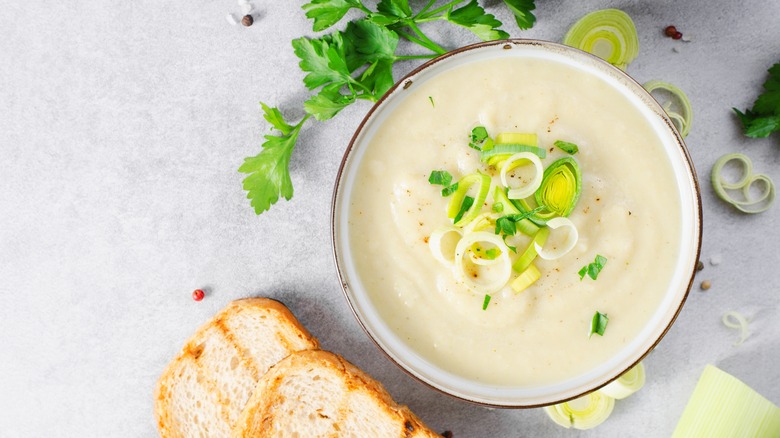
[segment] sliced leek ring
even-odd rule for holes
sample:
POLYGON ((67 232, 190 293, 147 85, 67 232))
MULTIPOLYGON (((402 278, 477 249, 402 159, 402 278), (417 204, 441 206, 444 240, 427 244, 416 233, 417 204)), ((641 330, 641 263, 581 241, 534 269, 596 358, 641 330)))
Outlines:
POLYGON ((685 137, 689 134, 692 122, 693 113, 690 101, 685 93, 679 88, 670 83, 656 80, 652 80, 645 83, 643 86, 650 94, 657 90, 666 90, 678 103, 682 113, 670 110, 673 103, 674 102, 670 101, 662 105, 670 118, 671 118, 681 136, 685 137))
POLYGON ((555 260, 563 256, 572 250, 578 241, 578 230, 570 219, 562 217, 557 217, 547 221, 547 227, 551 230, 555 230, 559 228, 566 228, 568 232, 566 239, 560 246, 553 248, 546 248, 547 244, 544 246, 540 245, 539 242, 534 241, 534 246, 539 257, 546 260, 555 260))
POLYGON ((502 165, 500 173, 500 178, 503 185, 509 188, 506 196, 510 199, 523 199, 534 194, 541 185, 544 173, 544 168, 538 156, 529 152, 521 152, 510 156, 502 165), (508 172, 527 163, 534 165, 534 175, 530 182, 523 186, 514 188, 510 186, 507 175, 508 172))
POLYGON ((639 44, 637 32, 633 21, 625 12, 615 9, 605 9, 592 12, 584 16, 571 27, 563 39, 563 44, 577 48, 599 57, 623 70, 637 57, 639 49, 639 44))
POLYGON ((449 202, 447 212, 448 218, 455 220, 459 212, 462 204, 471 186, 475 184, 479 184, 478 193, 473 203, 466 213, 454 225, 457 227, 463 227, 474 219, 481 211, 490 189, 491 183, 491 178, 487 175, 477 172, 463 177, 458 181, 458 188, 453 194, 449 202))
POLYGON ((591 429, 599 425, 605 421, 613 411, 615 402, 613 398, 606 395, 599 391, 594 391, 582 397, 566 402, 551 406, 547 406, 543 408, 546 413, 555 423, 567 428, 572 428, 583 430, 591 429))
POLYGON ((444 265, 449 267, 454 266, 455 260, 455 247, 451 248, 451 251, 443 248, 445 239, 443 238, 451 233, 457 234, 459 240, 463 234, 461 230, 454 227, 445 227, 436 230, 429 236, 428 243, 430 249, 435 259, 444 265))
POLYGON ((618 400, 626 398, 639 390, 644 386, 646 380, 644 365, 640 362, 617 379, 599 390, 608 396, 618 400))
POLYGON ((543 179, 540 187, 535 193, 534 197, 537 205, 543 205, 549 213, 549 215, 540 215, 546 219, 553 216, 557 216, 566 217, 570 215, 579 199, 581 191, 581 174, 577 160, 572 157, 568 156, 559 159, 550 164, 544 172, 543 179))
POLYGON ((501 237, 491 232, 483 231, 477 231, 463 236, 456 247, 455 254, 455 273, 459 280, 472 290, 481 294, 492 293, 503 288, 509 280, 512 271, 509 250, 506 246, 501 237), (483 242, 493 245, 501 250, 501 254, 497 258, 497 262, 491 265, 499 265, 486 281, 478 281, 472 273, 467 272, 464 262, 464 258, 472 245, 483 242))

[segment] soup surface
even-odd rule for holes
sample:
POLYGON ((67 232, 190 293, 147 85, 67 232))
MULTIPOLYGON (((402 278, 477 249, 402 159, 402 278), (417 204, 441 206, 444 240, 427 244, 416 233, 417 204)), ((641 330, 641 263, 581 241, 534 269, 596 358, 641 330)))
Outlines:
POLYGON ((376 307, 391 329, 421 356, 449 372, 491 385, 537 386, 572 378, 606 361, 636 337, 658 307, 669 286, 678 257, 681 234, 679 195, 670 163, 653 128, 622 94, 598 77, 556 61, 507 57, 462 65, 412 88, 370 140, 359 168, 350 206, 349 239, 358 274, 376 307), (434 259, 427 242, 433 230, 453 225, 446 213, 448 198, 441 197, 441 187, 427 182, 432 170, 447 170, 456 179, 476 171, 491 172, 468 145, 471 128, 484 125, 491 135, 503 132, 537 133, 540 146, 548 150, 545 165, 566 154, 552 145, 557 139, 578 144, 577 158, 582 174, 582 193, 570 218, 580 233, 574 250, 554 261, 535 259, 543 277, 518 295, 508 286, 494 293, 487 309, 483 310, 484 295, 473 291, 457 280, 452 269, 434 259), (577 275, 582 267, 593 261, 598 253, 609 260, 596 280, 577 275), (604 336, 588 336, 594 312, 607 313, 609 320, 604 336))

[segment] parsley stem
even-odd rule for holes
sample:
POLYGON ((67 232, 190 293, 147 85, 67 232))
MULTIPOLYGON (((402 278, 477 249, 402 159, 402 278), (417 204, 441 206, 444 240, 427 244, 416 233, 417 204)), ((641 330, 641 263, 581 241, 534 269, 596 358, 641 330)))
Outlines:
POLYGON ((427 11, 435 4, 436 0, 429 0, 429 2, 412 18, 415 20, 427 11))
POLYGON ((434 43, 432 45, 425 41, 405 31, 398 29, 393 29, 397 34, 411 42, 415 43, 434 52, 438 54, 443 54, 447 52, 444 49, 434 43))
POLYGON ((424 14, 419 14, 415 17, 415 21, 418 21, 417 18, 423 18, 421 19, 429 18, 449 9, 451 9, 463 2, 466 0, 453 0, 442 6, 424 14))
POLYGON ((440 54, 448 53, 446 52, 448 51, 428 38, 419 28, 415 22, 409 22, 408 25, 420 38, 420 39, 428 44, 428 48, 440 54))

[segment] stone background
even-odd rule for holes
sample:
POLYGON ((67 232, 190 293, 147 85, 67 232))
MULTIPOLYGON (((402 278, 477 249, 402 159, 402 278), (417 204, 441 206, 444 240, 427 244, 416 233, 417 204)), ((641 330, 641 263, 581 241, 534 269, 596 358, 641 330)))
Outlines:
MULTIPOLYGON (((501 1, 484 1, 513 36, 559 41, 570 26, 585 13, 607 7, 622 8, 635 19, 641 43, 640 55, 627 71, 641 83, 655 78, 675 83, 688 93, 696 115, 687 143, 701 179, 705 229, 702 254, 706 267, 697 280, 711 279, 713 286, 706 294, 695 286, 676 324, 646 361, 649 382, 639 394, 618 403, 610 420, 591 432, 568 432, 551 423, 541 410, 494 410, 465 403, 436 393, 412 379, 381 355, 358 326, 343 297, 333 264, 329 236, 329 207, 334 180, 346 143, 370 106, 356 103, 328 123, 306 125, 292 160, 295 197, 257 218, 250 208, 236 170, 244 157, 257 154, 266 126, 257 101, 280 105, 288 116, 297 117, 306 94, 289 40, 312 33, 298 2, 254 0, 256 24, 250 28, 228 25, 225 14, 240 11, 235 0, 176 2, 143 0, 131 1, 4 1, 0 18, 0 437, 156 436, 151 389, 162 370, 192 331, 232 299, 267 295, 284 301, 327 349, 337 351, 381 381, 398 401, 407 404, 435 430, 452 430, 456 437, 553 436, 668 436, 674 428, 705 364, 714 363, 780 404, 780 348, 779 206, 761 215, 744 216, 716 199, 708 182, 710 168, 721 154, 743 151, 754 160, 755 170, 780 181, 780 135, 758 141, 743 137, 731 108, 751 107, 772 64, 780 60, 780 2, 772 0, 720 1, 641 0, 538 1, 538 23, 532 30, 519 32, 501 1), (732 346, 737 334, 720 323, 722 313, 737 309, 750 318, 750 338, 740 347, 732 346), (685 43, 664 37, 661 29, 673 23, 693 41, 685 43), (194 303, 191 290, 207 288, 206 300, 194 303)), ((429 36, 451 49, 477 40, 464 30, 431 23, 429 36)), ((412 61, 397 64, 398 77, 420 64, 412 61)))

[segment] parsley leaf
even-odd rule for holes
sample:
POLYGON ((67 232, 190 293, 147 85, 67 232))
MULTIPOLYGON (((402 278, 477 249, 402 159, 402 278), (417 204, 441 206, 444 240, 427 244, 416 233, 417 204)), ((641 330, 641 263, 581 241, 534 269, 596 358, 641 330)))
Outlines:
POLYGON ((776 63, 768 70, 770 75, 769 79, 765 82, 763 86, 765 90, 757 99, 754 104, 752 109, 748 109, 744 113, 737 109, 733 108, 742 123, 745 135, 749 137, 758 138, 768 137, 773 132, 780 131, 780 63, 776 63))
POLYGON ((304 83, 309 90, 331 83, 347 84, 352 81, 347 65, 341 33, 336 33, 317 39, 311 39, 303 37, 293 40, 292 44, 296 55, 301 60, 299 64, 301 70, 308 73, 304 78, 304 83))
POLYGON ((486 294, 484 298, 483 303, 482 310, 486 310, 491 300, 491 296, 488 294, 486 294))
POLYGON ((330 27, 342 19, 345 14, 352 8, 361 8, 361 4, 359 0, 311 0, 311 2, 302 6, 306 13, 307 18, 313 19, 313 31, 321 31, 330 27))
POLYGON ((429 177, 428 182, 434 185, 441 185, 446 187, 449 186, 452 180, 452 175, 446 171, 442 171, 434 170, 429 177))
POLYGON ((341 84, 336 84, 336 87, 324 87, 319 94, 313 96, 303 104, 306 112, 312 115, 319 121, 327 120, 335 116, 342 109, 355 101, 355 95, 351 94, 347 95, 341 94, 339 90, 341 84))
POLYGON ((243 180, 243 188, 248 192, 247 196, 257 215, 269 209, 271 205, 277 202, 280 196, 288 200, 293 196, 293 187, 289 172, 289 161, 301 128, 310 115, 306 115, 297 125, 292 126, 284 121, 278 109, 261 104, 264 112, 264 118, 282 133, 279 135, 266 135, 262 151, 257 156, 246 158, 238 171, 249 175, 243 180))
POLYGON ((458 189, 458 184, 457 182, 445 188, 443 188, 441 193, 442 197, 448 197, 458 189))
POLYGON ((457 223, 470 208, 473 204, 475 200, 472 196, 466 196, 465 197, 460 207, 458 214, 454 217, 453 223, 457 223))
POLYGON ((586 274, 593 280, 597 279, 599 274, 606 264, 607 262, 607 258, 598 254, 595 258, 594 262, 587 265, 582 268, 578 273, 582 281, 586 274))
POLYGON ((412 17, 413 13, 409 5, 408 0, 381 0, 377 5, 377 11, 386 16, 397 17, 400 19, 412 17))
POLYGON ((472 0, 468 4, 461 8, 450 11, 445 15, 445 19, 450 22, 466 28, 472 32, 484 41, 488 41, 508 38, 509 34, 502 30, 498 29, 502 24, 491 14, 486 13, 484 9, 478 4, 476 0, 472 0))
POLYGON ((578 151, 578 147, 576 144, 559 140, 558 140, 554 142, 554 145, 565 152, 572 155, 576 154, 578 151))
POLYGON ((503 0, 506 5, 514 15, 517 24, 520 29, 530 29, 535 24, 536 18, 532 12, 535 8, 535 0, 503 0))
POLYGON ((589 336, 589 339, 594 334, 598 334, 599 336, 603 336, 607 326, 609 318, 608 318, 607 314, 604 314, 598 311, 597 310, 591 321, 589 336))

